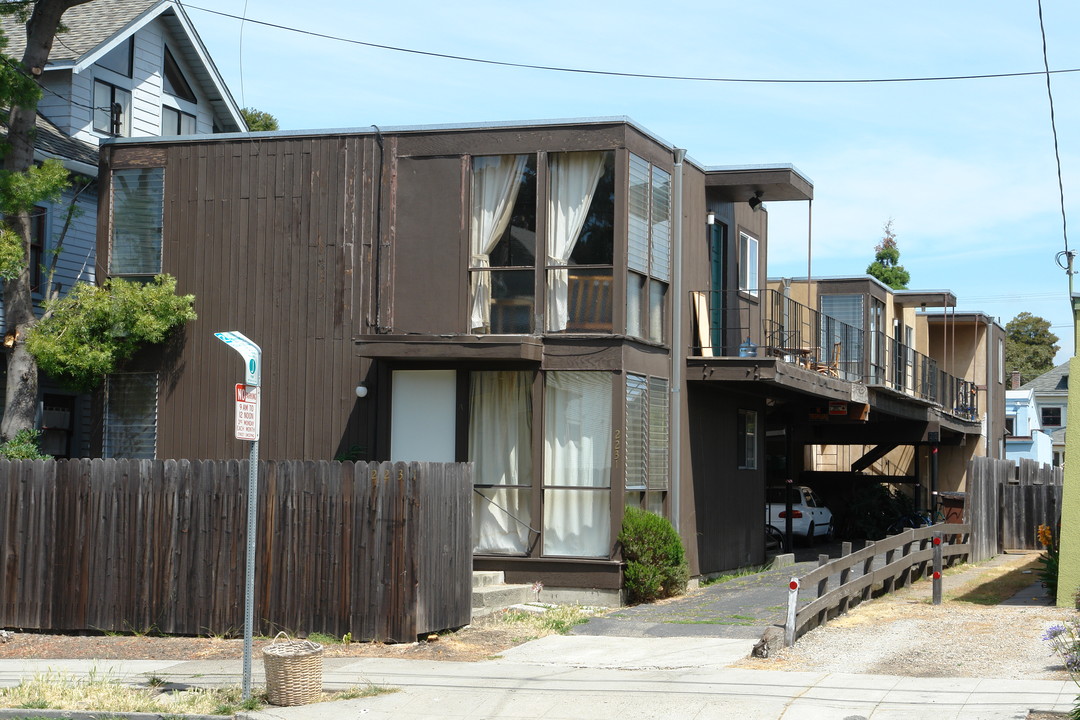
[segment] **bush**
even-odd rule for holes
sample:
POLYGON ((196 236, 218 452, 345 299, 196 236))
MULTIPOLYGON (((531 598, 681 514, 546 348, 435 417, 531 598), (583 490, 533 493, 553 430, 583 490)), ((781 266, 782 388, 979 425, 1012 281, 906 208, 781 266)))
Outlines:
POLYGON ((52 459, 49 455, 42 453, 39 448, 40 431, 33 429, 24 429, 17 432, 13 438, 0 445, 0 457, 11 460, 36 459, 52 459))
POLYGON ((635 507, 627 507, 618 539, 622 546, 626 567, 624 573, 624 586, 627 592, 629 603, 646 602, 682 594, 689 578, 689 571, 682 542, 670 522, 663 517, 635 507))
POLYGON ((1043 567, 1038 573, 1039 578, 1042 584, 1047 590, 1053 602, 1056 602, 1059 570, 1060 548, 1056 537, 1051 527, 1042 523, 1038 528, 1037 535, 1038 540, 1045 550, 1038 558, 1043 567))

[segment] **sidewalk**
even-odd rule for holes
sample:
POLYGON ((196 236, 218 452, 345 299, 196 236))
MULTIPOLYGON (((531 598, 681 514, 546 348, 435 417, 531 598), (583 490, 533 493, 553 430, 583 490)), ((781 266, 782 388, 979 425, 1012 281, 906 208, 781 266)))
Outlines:
MULTIPOLYGON (((647 638, 551 636, 506 651, 498 660, 474 663, 379 659, 326 659, 323 679, 328 690, 372 683, 401 691, 376 697, 288 708, 273 708, 237 716, 254 720, 327 720, 359 716, 372 720, 416 720, 446 718, 629 720, 672 717, 700 720, 731 718, 766 720, 816 720, 820 718, 855 720, 993 720, 1025 717, 1028 709, 1066 711, 1071 708, 1077 689, 1070 682, 971 678, 915 678, 831 673, 794 673, 726 668, 749 653, 753 640, 704 638, 647 638)), ((0 661, 0 685, 11 685, 42 672, 53 671, 76 675, 105 674, 136 683, 153 676, 181 685, 240 684, 241 662, 237 661, 0 661)), ((262 663, 255 663, 255 684, 262 683, 262 663)))

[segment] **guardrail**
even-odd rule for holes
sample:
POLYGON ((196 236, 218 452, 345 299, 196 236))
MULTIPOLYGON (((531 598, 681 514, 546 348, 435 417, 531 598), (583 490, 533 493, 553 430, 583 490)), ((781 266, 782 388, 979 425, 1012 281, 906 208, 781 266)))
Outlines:
POLYGON ((880 541, 868 541, 863 549, 851 552, 851 543, 843 543, 842 557, 832 560, 826 555, 819 556, 819 566, 800 578, 790 578, 787 622, 785 626, 785 642, 790 646, 806 632, 845 612, 855 605, 874 596, 892 592, 926 575, 928 564, 935 560, 935 553, 940 550, 940 558, 950 565, 960 557, 967 557, 971 550, 970 537, 971 525, 939 523, 928 527, 909 529, 880 541), (816 587, 817 598, 798 608, 800 589, 816 587), (873 568, 874 558, 883 555, 885 563, 881 568, 873 568), (839 573, 839 585, 829 590, 830 578, 839 573), (934 545, 934 538, 940 538, 940 544, 934 545))

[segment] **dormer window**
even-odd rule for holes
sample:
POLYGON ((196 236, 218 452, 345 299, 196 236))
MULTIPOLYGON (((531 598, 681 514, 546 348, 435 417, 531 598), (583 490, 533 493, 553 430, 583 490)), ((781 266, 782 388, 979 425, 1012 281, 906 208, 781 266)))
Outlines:
POLYGON ((163 71, 164 91, 176 97, 194 103, 198 102, 196 96, 167 45, 164 50, 164 64, 163 71))
POLYGON ((128 137, 131 133, 131 115, 132 97, 130 91, 97 79, 94 86, 94 116, 93 127, 95 131, 115 136, 128 137))

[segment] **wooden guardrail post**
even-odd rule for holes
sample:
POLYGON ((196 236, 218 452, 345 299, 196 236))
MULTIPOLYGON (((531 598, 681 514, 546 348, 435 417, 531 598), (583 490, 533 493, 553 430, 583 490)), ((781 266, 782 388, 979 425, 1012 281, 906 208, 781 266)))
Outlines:
MULTIPOLYGON (((862 575, 865 576, 871 573, 872 571, 874 555, 869 552, 867 558, 863 561, 862 575)), ((872 587, 869 585, 863 588, 861 595, 861 601, 866 601, 870 599, 872 595, 872 587)), ((875 545, 874 541, 867 540, 864 547, 869 549, 875 545)))
POLYGON ((933 546, 933 579, 932 592, 934 605, 940 605, 942 601, 942 533, 938 531, 934 533, 932 540, 933 546))
MULTIPOLYGON (((817 597, 820 598, 827 594, 828 590, 828 576, 826 575, 818 582, 817 597)), ((828 609, 826 608, 818 612, 818 625, 824 625, 828 619, 828 609)), ((822 567, 829 563, 831 557, 827 554, 819 554, 818 561, 818 567, 822 567)))
POLYGON ((800 583, 798 578, 792 577, 789 583, 788 608, 787 616, 785 626, 785 644, 789 647, 794 645, 796 632, 796 618, 798 598, 798 594, 800 583))
MULTIPOLYGON (((841 570, 839 584, 842 589, 850 580, 851 567, 845 567, 841 570)), ((840 600, 838 614, 845 614, 849 609, 850 601, 850 597, 846 595, 840 600)), ((843 542, 841 550, 841 558, 846 557, 852 553, 852 546, 851 542, 843 542)))

